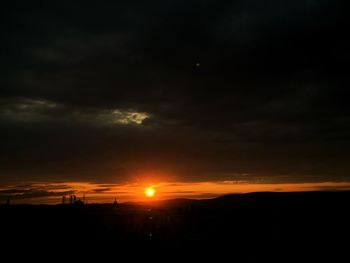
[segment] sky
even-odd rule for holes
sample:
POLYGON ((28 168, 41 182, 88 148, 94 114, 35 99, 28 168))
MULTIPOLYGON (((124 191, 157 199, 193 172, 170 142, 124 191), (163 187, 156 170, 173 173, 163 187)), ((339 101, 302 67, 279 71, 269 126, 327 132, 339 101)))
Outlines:
POLYGON ((271 191, 328 190, 350 189, 350 129, 349 79, 350 41, 347 34, 350 18, 346 12, 348 2, 338 0, 225 0, 88 1, 14 1, 2 3, 1 13, 0 74, 0 200, 11 198, 20 202, 55 202, 65 194, 85 194, 97 202, 116 195, 123 200, 139 200, 146 185, 153 185, 164 198, 188 197, 203 198, 234 192, 271 191))

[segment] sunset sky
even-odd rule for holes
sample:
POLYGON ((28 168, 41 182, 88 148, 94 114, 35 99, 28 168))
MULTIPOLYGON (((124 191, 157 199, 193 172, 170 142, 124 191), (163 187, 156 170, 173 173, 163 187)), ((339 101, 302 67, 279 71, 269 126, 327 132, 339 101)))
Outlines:
POLYGON ((155 187, 157 199, 180 198, 208 198, 230 193, 267 191, 350 190, 350 117, 349 88, 350 42, 348 34, 350 18, 346 12, 346 1, 334 0, 224 0, 86 1, 13 1, 4 2, 1 7, 0 148, 0 203, 9 198, 20 203, 59 203, 63 195, 75 194, 80 197, 84 194, 92 202, 113 202, 115 195, 119 201, 145 201, 144 190, 149 185, 155 187))

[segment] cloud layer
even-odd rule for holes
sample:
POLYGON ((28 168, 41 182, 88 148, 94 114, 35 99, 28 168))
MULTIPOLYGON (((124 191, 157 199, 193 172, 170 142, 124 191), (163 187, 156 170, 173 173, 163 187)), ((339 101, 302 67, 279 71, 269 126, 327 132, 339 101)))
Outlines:
POLYGON ((257 1, 253 0, 217 1, 156 1, 148 2, 135 0, 110 3, 103 1, 55 1, 35 3, 12 1, 2 8, 2 24, 0 96, 0 182, 67 180, 101 182, 124 182, 154 175, 168 180, 195 181, 235 180, 289 182, 349 181, 348 163, 350 131, 349 82, 348 72, 350 53, 350 43, 347 35, 349 19, 346 13, 347 2, 338 0, 257 1))

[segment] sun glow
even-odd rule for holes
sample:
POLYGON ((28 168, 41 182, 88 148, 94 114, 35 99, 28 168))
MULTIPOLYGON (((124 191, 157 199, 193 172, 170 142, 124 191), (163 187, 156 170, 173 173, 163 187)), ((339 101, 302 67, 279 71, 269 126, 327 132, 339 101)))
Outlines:
POLYGON ((146 196, 150 198, 154 196, 155 194, 155 189, 152 187, 148 187, 147 189, 146 187, 145 194, 146 196))
MULTIPOLYGON (((11 199, 11 203, 18 204, 55 204, 62 203, 62 197, 66 195, 68 199, 71 192, 81 200, 85 197, 86 201, 90 204, 95 203, 113 203, 116 196, 118 203, 133 202, 156 201, 178 198, 201 199, 213 198, 224 195, 234 193, 269 192, 289 192, 312 191, 321 191, 350 190, 350 182, 329 182, 307 183, 251 183, 243 181, 220 181, 212 182, 208 181, 198 182, 177 182, 173 181, 169 182, 164 181, 153 184, 148 184, 148 182, 121 184, 102 184, 86 182, 59 182, 55 183, 49 182, 26 182, 26 184, 12 185, 2 185, 0 182, 0 192, 11 190, 12 194, 7 194, 11 199), (39 191, 44 194, 37 197, 33 197, 32 193, 39 191)), ((1 203, 1 194, 0 196, 0 205, 1 203)))

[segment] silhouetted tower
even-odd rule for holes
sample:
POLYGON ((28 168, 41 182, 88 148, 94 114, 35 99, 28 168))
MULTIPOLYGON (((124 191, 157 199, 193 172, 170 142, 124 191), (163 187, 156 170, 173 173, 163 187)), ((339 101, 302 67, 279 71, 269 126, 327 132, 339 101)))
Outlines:
POLYGON ((118 205, 118 201, 117 203, 116 197, 113 203, 113 207, 116 208, 118 205))
POLYGON ((10 197, 8 197, 6 203, 6 205, 10 205, 10 197))
POLYGON ((73 195, 70 195, 70 204, 73 204, 73 195))
POLYGON ((73 195, 73 202, 75 205, 76 201, 76 195, 73 195))
POLYGON ((64 194, 62 197, 62 204, 65 204, 66 200, 66 196, 64 194))

